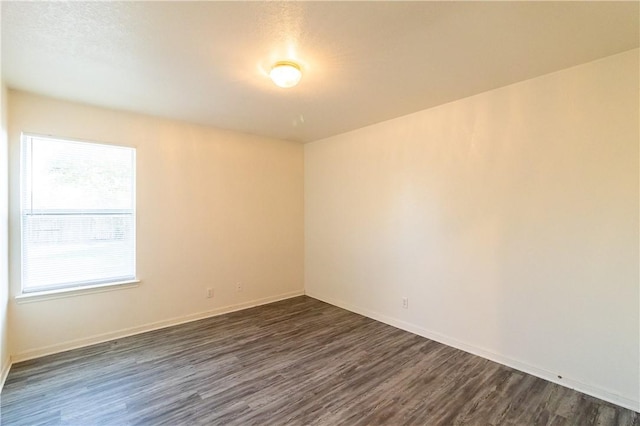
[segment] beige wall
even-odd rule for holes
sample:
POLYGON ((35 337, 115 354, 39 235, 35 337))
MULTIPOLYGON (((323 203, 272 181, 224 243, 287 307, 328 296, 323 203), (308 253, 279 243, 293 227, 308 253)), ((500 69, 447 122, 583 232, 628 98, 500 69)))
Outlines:
POLYGON ((638 410, 639 406, 639 280, 638 217, 639 96, 638 49, 305 145, 305 291, 310 295, 638 410), (401 307, 402 296, 409 299, 408 310, 401 307))
POLYGON ((0 111, 0 390, 2 386, 10 365, 10 355, 8 345, 8 229, 8 161, 7 126, 8 113, 7 94, 7 90, 3 82, 0 89, 0 102, 1 106, 0 111))
POLYGON ((300 294, 303 290, 303 148, 299 144, 192 125, 180 122, 97 108, 10 91, 9 102, 10 185, 11 293, 15 297, 20 292, 19 199, 19 140, 21 131, 132 146, 137 148, 137 271, 142 284, 135 288, 20 304, 11 298, 11 352, 15 359, 22 359, 164 325, 300 294), (214 298, 206 299, 206 287, 214 287, 214 298), (236 292, 236 282, 243 283, 243 292, 236 292))

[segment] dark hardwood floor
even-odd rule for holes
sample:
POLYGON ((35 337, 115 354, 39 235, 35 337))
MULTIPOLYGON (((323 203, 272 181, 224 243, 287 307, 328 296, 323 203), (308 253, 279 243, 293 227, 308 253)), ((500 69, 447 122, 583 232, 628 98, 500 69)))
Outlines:
POLYGON ((191 424, 278 425, 282 424, 303 425, 458 425, 640 425, 639 417, 636 413, 517 371, 307 297, 298 298, 113 341, 13 365, 1 396, 1 420, 3 425, 183 425, 191 424))

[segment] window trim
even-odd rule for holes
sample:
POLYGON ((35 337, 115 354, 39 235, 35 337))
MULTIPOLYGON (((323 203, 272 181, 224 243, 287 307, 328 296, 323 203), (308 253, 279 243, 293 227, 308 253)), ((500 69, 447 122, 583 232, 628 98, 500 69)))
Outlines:
POLYGON ((51 300, 78 296, 90 294, 107 292, 112 291, 139 287, 142 281, 138 279, 124 281, 103 283, 92 285, 86 285, 78 287, 69 287, 52 290, 27 292, 15 296, 15 299, 18 304, 28 303, 46 300, 51 300))
MULTIPOLYGON (((76 296, 86 294, 97 293, 128 288, 138 287, 140 282, 137 272, 137 146, 128 145, 51 135, 27 132, 21 132, 20 136, 19 203, 20 229, 20 259, 19 264, 20 285, 19 292, 15 297, 17 303, 24 303, 34 301, 55 299, 76 296), (117 277, 107 280, 98 280, 66 283, 59 286, 52 286, 48 289, 36 287, 32 290, 25 290, 23 283, 24 238, 23 215, 24 217, 23 192, 27 184, 26 177, 26 152, 27 140, 32 138, 47 139, 64 142, 79 143, 119 148, 133 149, 132 209, 134 242, 133 240, 133 248, 134 255, 133 262, 134 275, 117 277)), ((104 214, 120 214, 125 212, 123 210, 115 210, 104 214)), ((70 214, 76 211, 69 211, 70 214)))

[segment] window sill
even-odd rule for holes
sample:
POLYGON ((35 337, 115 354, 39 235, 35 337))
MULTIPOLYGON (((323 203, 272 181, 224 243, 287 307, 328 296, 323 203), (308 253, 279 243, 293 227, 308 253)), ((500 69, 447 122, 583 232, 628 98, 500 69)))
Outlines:
POLYGON ((88 294, 99 293, 138 287, 140 283, 140 280, 131 280, 127 281, 115 282, 80 287, 37 292, 21 294, 15 297, 17 303, 21 304, 26 303, 63 298, 72 297, 88 294))

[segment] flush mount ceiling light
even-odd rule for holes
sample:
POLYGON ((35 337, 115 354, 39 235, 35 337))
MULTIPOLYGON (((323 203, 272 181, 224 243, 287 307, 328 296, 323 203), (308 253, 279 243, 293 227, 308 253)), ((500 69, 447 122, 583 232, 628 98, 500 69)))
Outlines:
POLYGON ((270 71, 269 76, 276 85, 283 88, 289 88, 298 84, 302 76, 301 69, 296 63, 288 61, 280 61, 275 64, 270 71))

